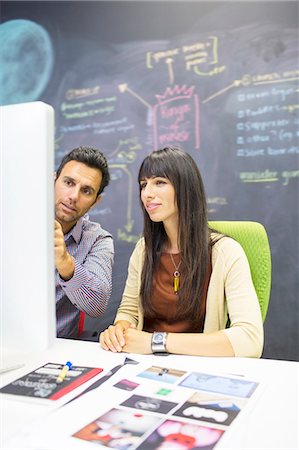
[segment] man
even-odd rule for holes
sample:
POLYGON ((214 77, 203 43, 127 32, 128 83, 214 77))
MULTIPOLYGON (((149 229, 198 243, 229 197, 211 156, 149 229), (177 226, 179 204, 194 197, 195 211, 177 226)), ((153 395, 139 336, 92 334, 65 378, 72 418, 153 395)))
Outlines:
POLYGON ((55 233, 54 238, 56 275, 56 304, 57 336, 73 338, 78 337, 78 325, 81 311, 93 317, 100 317, 104 312, 111 294, 112 282, 112 269, 114 252, 112 236, 98 224, 90 221, 86 213, 100 201, 102 192, 109 182, 110 178, 106 159, 100 151, 89 147, 80 147, 73 150, 63 158, 56 173, 55 188, 55 233))

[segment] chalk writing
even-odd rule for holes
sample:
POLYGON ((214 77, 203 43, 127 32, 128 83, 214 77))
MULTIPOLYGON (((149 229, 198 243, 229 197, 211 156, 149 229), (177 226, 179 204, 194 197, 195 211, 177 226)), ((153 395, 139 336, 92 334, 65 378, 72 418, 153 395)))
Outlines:
MULTIPOLYGON (((235 80, 230 84, 217 91, 202 101, 204 104, 224 94, 230 90, 241 86, 248 87, 251 85, 255 86, 266 84, 277 83, 281 83, 285 82, 294 81, 298 82, 299 76, 298 70, 293 70, 295 71, 284 72, 281 74, 275 72, 275 73, 259 75, 250 75, 248 74, 244 75, 239 79, 235 80)), ((252 100, 256 98, 260 98, 269 96, 272 94, 268 91, 264 92, 243 92, 239 95, 238 100, 241 101, 252 100)), ((220 69, 219 73, 223 72, 225 66, 223 66, 218 69, 220 69)), ((286 96, 291 93, 282 92, 282 96, 286 96)), ((274 95, 280 94, 274 90, 272 93, 274 95)), ((293 93, 295 88, 290 88, 293 89, 293 93)))
POLYGON ((116 102, 116 98, 114 95, 113 97, 103 98, 98 98, 91 100, 86 100, 83 102, 72 103, 62 102, 60 109, 62 111, 64 118, 69 120, 72 119, 79 119, 83 118, 90 117, 100 114, 110 115, 115 109, 115 105, 109 105, 116 102), (103 106, 96 108, 93 106, 103 104, 103 106), (67 112, 71 110, 75 112, 67 112))
POLYGON ((288 185, 290 180, 293 179, 299 178, 299 170, 293 170, 289 171, 284 171, 282 172, 283 182, 282 184, 285 186, 287 186, 288 185))
POLYGON ((262 171, 246 172, 241 172, 240 175, 240 180, 245 183, 254 182, 272 182, 277 181, 279 180, 278 176, 278 172, 274 171, 271 171, 267 169, 267 170, 260 172, 262 171))
POLYGON ((236 126, 238 130, 253 131, 251 130, 258 131, 263 131, 271 129, 289 125, 290 121, 287 119, 277 119, 279 120, 258 121, 252 122, 248 121, 244 122, 238 122, 236 126))
POLYGON ((93 86, 95 87, 88 88, 74 89, 70 89, 66 91, 65 97, 67 100, 71 100, 73 99, 91 96, 99 93, 100 91, 100 86, 93 86))
POLYGON ((249 157, 264 156, 265 154, 265 150, 264 148, 260 149, 242 148, 237 150, 237 156, 242 157, 249 157))
POLYGON ((68 119, 79 119, 83 118, 92 117, 96 115, 102 114, 109 115, 114 111, 114 107, 112 106, 108 106, 106 107, 95 109, 91 109, 91 110, 67 114, 69 113, 64 113, 65 118, 68 119))
POLYGON ((266 105, 258 106, 257 108, 253 109, 247 108, 243 110, 244 109, 238 110, 237 114, 238 118, 251 117, 257 116, 269 113, 272 113, 279 112, 281 109, 280 105, 274 104, 276 105, 266 105))
MULTIPOLYGON (((163 61, 168 64, 174 62, 176 58, 180 58, 182 57, 187 71, 193 71, 196 75, 207 76, 211 76, 221 74, 227 67, 223 65, 216 66, 219 62, 218 50, 219 42, 218 36, 210 36, 205 40, 196 42, 171 49, 156 52, 148 51, 146 54, 146 67, 149 69, 153 69, 154 65, 163 61)), ((173 73, 170 79, 170 84, 173 79, 173 73)))
POLYGON ((289 171, 285 170, 281 172, 277 171, 272 171, 268 169, 264 171, 244 172, 240 172, 240 178, 241 182, 246 183, 272 183, 276 182, 281 181, 283 186, 288 186, 291 179, 295 180, 299 178, 299 170, 291 170, 289 171))
POLYGON ((207 203, 208 205, 212 204, 219 205, 227 205, 227 198, 223 197, 207 197, 207 203))
POLYGON ((126 242, 135 244, 140 239, 140 235, 135 235, 125 231, 126 230, 118 229, 117 232, 117 239, 121 241, 125 241, 126 242))
POLYGON ((199 113, 198 98, 194 91, 194 86, 189 87, 185 86, 176 86, 173 88, 167 87, 163 95, 156 95, 158 102, 153 109, 153 117, 154 139, 155 147, 164 146, 168 144, 173 144, 182 145, 182 143, 187 142, 194 146, 194 148, 199 148, 200 144, 199 139, 199 113))

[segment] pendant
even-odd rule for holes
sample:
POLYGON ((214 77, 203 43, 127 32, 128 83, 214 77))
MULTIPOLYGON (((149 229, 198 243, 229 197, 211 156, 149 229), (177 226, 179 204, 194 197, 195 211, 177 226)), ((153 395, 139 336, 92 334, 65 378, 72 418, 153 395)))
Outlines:
POLYGON ((173 274, 174 278, 173 282, 174 284, 173 289, 174 287, 174 293, 176 293, 177 294, 179 290, 179 283, 180 273, 179 271, 175 271, 173 274))

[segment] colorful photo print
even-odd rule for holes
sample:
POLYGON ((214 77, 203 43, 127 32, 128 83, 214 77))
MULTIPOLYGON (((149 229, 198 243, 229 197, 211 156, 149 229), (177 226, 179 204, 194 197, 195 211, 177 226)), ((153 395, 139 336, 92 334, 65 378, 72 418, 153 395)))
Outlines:
POLYGON ((216 393, 244 398, 249 398, 253 393, 257 387, 258 383, 250 381, 239 379, 221 376, 193 372, 183 380, 179 385, 197 390, 213 392, 216 393))
POLYGON ((135 389, 139 386, 139 384, 126 379, 122 379, 124 380, 121 380, 115 384, 113 385, 116 387, 120 389, 127 390, 127 391, 131 391, 135 389))
POLYGON ((145 396, 133 395, 128 399, 120 404, 123 406, 150 411, 153 412, 157 412, 163 414, 167 413, 177 406, 177 403, 172 402, 145 396))
POLYGON ((138 376, 145 378, 151 379, 152 380, 159 381, 172 384, 177 382, 180 378, 186 374, 186 372, 184 371, 179 370, 170 368, 165 368, 156 366, 152 366, 145 371, 139 374, 138 376))
POLYGON ((195 393, 174 413, 175 416, 179 416, 185 418, 207 422, 213 424, 229 426, 237 416, 243 407, 246 400, 212 395, 209 394, 195 393))
POLYGON ((213 449, 225 431, 209 427, 172 420, 167 420, 157 427, 155 431, 148 436, 137 448, 137 450, 209 450, 213 449))
POLYGON ((133 449, 140 442, 140 438, 151 428, 155 426, 160 420, 160 418, 145 415, 138 412, 116 409, 112 409, 74 434, 72 436, 83 440, 116 449, 127 450, 133 449))

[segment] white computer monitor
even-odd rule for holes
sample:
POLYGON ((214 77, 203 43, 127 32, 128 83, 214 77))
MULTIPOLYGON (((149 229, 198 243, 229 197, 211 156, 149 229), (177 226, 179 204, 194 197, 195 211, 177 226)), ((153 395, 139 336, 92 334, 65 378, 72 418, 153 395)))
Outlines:
POLYGON ((0 107, 1 157, 1 312, 1 365, 5 366, 18 358, 24 359, 27 355, 48 348, 53 342, 56 335, 53 234, 54 220, 53 193, 54 175, 54 111, 52 107, 42 102, 34 102, 0 107))

